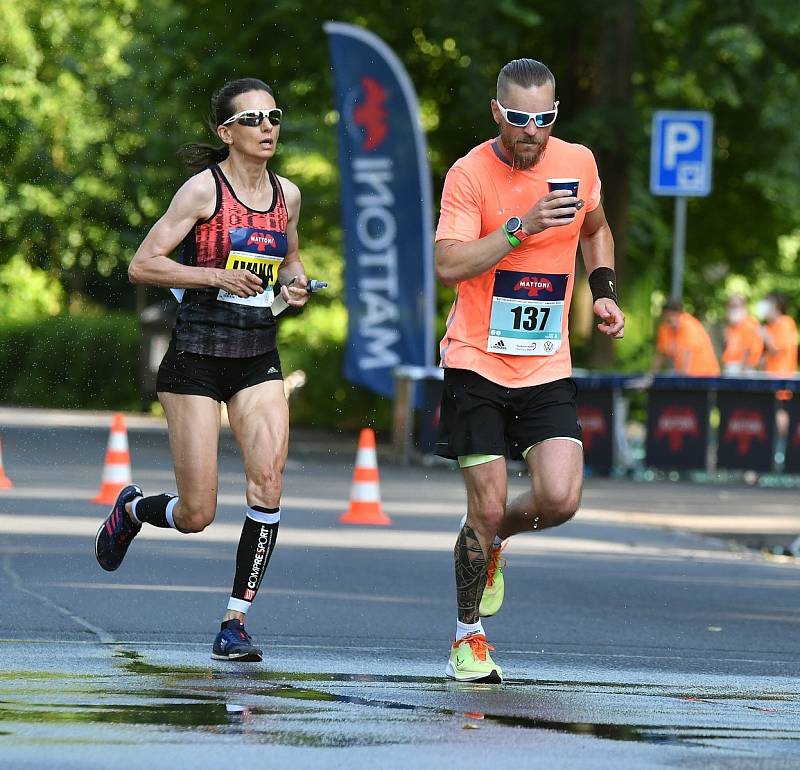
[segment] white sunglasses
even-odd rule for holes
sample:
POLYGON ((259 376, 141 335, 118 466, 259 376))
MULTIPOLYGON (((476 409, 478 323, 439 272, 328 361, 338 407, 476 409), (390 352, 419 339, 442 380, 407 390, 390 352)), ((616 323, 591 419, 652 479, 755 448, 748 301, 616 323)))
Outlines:
POLYGON ((531 113, 519 110, 509 109, 505 108, 500 102, 496 100, 499 109, 504 119, 512 126, 525 128, 531 120, 536 126, 541 128, 551 126, 557 118, 559 101, 554 101, 554 109, 542 112, 531 113))
POLYGON ((269 121, 271 125, 276 126, 281 123, 282 115, 282 110, 278 108, 267 109, 247 110, 236 113, 225 121, 222 125, 228 125, 235 122, 241 125, 255 127, 261 125, 265 119, 269 121))

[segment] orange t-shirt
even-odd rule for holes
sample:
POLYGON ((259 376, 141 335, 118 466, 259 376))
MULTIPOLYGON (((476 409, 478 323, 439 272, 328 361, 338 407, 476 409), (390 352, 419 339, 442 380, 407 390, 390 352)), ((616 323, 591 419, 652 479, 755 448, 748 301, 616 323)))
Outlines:
POLYGON ((599 206, 601 185, 593 154, 587 147, 550 137, 540 161, 530 170, 513 169, 500 155, 493 139, 480 144, 453 165, 445 179, 436 239, 469 242, 481 239, 504 225, 513 216, 521 216, 548 192, 547 178, 579 178, 578 197, 585 203, 570 224, 549 229, 528 237, 488 271, 457 283, 455 300, 448 317, 446 332, 440 344, 441 367, 471 370, 504 387, 521 387, 542 384, 572 375, 568 336, 568 315, 574 280, 577 245, 585 215, 599 206))
POLYGON ((783 315, 766 325, 766 332, 770 339, 772 347, 776 348, 775 352, 770 352, 765 345, 764 354, 764 371, 772 373, 795 374, 797 370, 798 356, 798 330, 795 322, 791 317, 783 315))
POLYGON ((726 327, 725 336, 725 348, 722 358, 723 363, 727 365, 737 364, 744 369, 752 369, 756 367, 763 351, 763 340, 761 336, 759 322, 753 316, 749 316, 737 324, 730 324, 726 327))
POLYGON ((671 358, 675 372, 691 376, 719 376, 720 368, 709 336, 700 321, 684 311, 680 316, 678 328, 674 329, 665 323, 659 325, 657 340, 657 351, 671 358))

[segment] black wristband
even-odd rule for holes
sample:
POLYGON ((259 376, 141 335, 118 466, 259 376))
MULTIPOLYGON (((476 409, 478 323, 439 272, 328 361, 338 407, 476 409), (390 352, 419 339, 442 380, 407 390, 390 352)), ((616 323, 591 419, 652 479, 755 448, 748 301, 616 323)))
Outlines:
POLYGON ((614 269, 607 267, 598 267, 591 272, 588 279, 590 288, 592 293, 593 302, 600 298, 607 298, 612 299, 615 303, 619 301, 616 290, 616 275, 614 269))

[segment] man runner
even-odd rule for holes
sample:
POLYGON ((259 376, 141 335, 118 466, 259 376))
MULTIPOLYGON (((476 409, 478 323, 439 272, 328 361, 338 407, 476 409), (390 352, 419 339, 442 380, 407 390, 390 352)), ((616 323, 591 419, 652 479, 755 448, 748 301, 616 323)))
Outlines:
POLYGON ((574 282, 577 246, 580 242, 601 333, 621 339, 625 320, 617 304, 613 240, 600 200, 600 180, 591 150, 550 136, 558 112, 554 76, 544 64, 531 59, 517 59, 502 67, 491 108, 500 136, 480 144, 453 165, 445 180, 435 248, 436 274, 445 285, 457 288, 440 351, 445 374, 438 455, 459 459, 467 492, 467 513, 454 549, 458 610, 457 629, 446 670, 448 677, 464 681, 502 682, 502 669, 492 661, 480 616, 494 614, 501 606, 504 588, 500 550, 505 540, 517 533, 557 526, 571 519, 578 507, 582 490, 583 454, 571 369, 567 323, 574 282), (530 490, 507 504, 506 455, 524 457, 532 479, 530 490), (565 189, 548 192, 548 179, 579 179, 578 196, 565 189))

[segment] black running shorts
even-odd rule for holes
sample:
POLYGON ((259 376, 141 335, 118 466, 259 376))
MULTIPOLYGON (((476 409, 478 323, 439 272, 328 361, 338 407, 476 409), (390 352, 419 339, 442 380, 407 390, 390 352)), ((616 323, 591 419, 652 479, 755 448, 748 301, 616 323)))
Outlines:
POLYGON ((173 342, 162 360, 157 376, 156 391, 207 396, 221 402, 227 402, 240 390, 266 381, 282 379, 281 365, 277 349, 253 357, 231 358, 199 354, 176 350, 173 342))
POLYGON ((571 377, 544 384, 518 388, 505 388, 469 370, 447 368, 444 373, 444 387, 442 397, 439 437, 435 454, 449 458, 478 454, 503 455, 517 460, 526 449, 548 439, 561 437, 581 440, 581 430, 577 416, 576 400, 577 388, 571 377))

